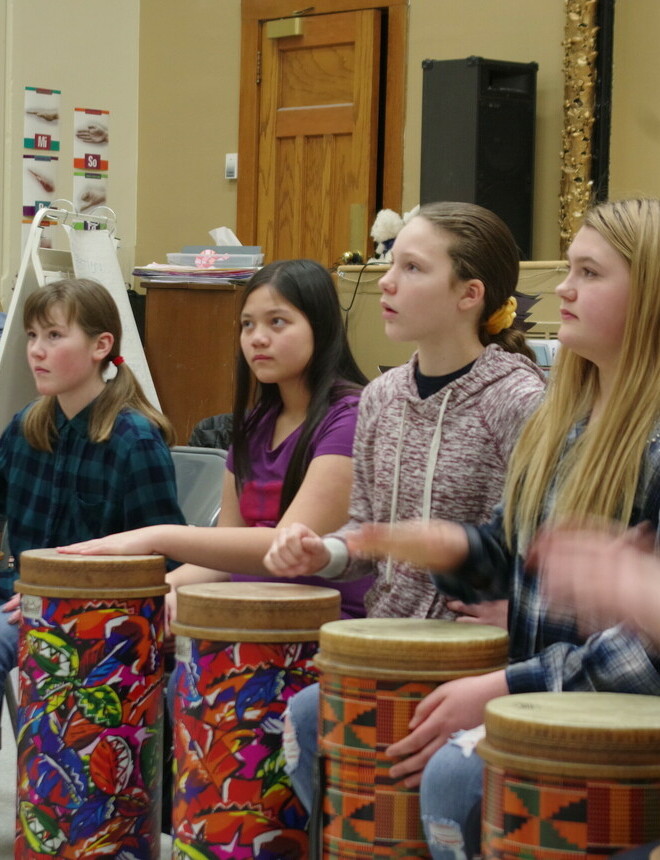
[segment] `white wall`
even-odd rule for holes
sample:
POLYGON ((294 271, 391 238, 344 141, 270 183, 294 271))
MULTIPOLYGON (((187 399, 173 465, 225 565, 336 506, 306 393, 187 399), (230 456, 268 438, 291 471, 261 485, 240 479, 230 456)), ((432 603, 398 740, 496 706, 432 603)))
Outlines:
POLYGON ((108 204, 116 211, 121 242, 120 260, 125 279, 130 278, 136 240, 139 4, 137 0, 0 0, 0 46, 5 64, 0 67, 0 164, 0 303, 6 311, 20 261, 22 198, 22 178, 24 87, 35 86, 61 90, 59 131, 61 139, 58 173, 58 196, 73 199, 73 110, 76 106, 110 110, 108 204))

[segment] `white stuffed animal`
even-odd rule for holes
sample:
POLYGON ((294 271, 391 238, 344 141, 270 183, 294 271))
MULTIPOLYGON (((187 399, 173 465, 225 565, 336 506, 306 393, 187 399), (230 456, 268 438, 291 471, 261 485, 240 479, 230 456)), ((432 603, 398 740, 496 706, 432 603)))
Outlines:
POLYGON ((391 249, 398 232, 419 210, 419 204, 411 210, 402 216, 390 209, 382 209, 377 214, 370 233, 376 243, 375 254, 369 259, 368 263, 387 263, 392 261, 391 249))

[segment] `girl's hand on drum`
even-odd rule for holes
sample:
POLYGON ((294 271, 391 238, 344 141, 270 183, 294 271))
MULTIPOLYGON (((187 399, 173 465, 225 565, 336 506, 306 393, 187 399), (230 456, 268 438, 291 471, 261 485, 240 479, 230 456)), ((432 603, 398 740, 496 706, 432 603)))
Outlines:
POLYGON ((489 700, 509 693, 504 670, 478 676, 462 678, 442 684, 419 703, 409 725, 410 733, 404 738, 387 748, 386 753, 391 758, 402 758, 390 770, 390 776, 394 779, 403 779, 405 787, 410 788, 419 786, 423 769, 434 753, 447 742, 452 734, 458 730, 474 728, 484 722, 484 709, 489 700))
POLYGON ((357 529, 344 534, 349 551, 353 555, 381 558, 389 556, 399 560, 407 561, 418 567, 440 570, 457 567, 465 560, 468 550, 467 537, 464 530, 459 524, 443 520, 428 521, 412 520, 395 524, 375 523, 366 523, 357 529))
POLYGON ((486 601, 476 604, 466 604, 459 600, 448 600, 446 606, 452 611, 459 614, 454 621, 465 623, 474 623, 495 626, 508 630, 508 600, 486 601))
POLYGON ((2 612, 7 613, 12 613, 8 619, 8 622, 13 625, 18 624, 21 618, 20 603, 20 594, 15 594, 4 603, 1 608, 2 612))
POLYGON ((315 574, 330 562, 330 554, 321 537, 303 524, 295 523, 290 526, 278 529, 272 544, 263 561, 265 566, 269 572, 278 577, 289 578, 315 574))
POLYGON ((154 543, 160 526, 151 526, 139 529, 115 534, 92 540, 76 543, 62 547, 57 547, 57 551, 64 554, 99 555, 149 555, 159 552, 154 543))
POLYGON ((176 596, 176 589, 172 588, 170 592, 165 595, 165 635, 168 637, 172 636, 171 629, 171 623, 176 620, 177 601, 176 596))

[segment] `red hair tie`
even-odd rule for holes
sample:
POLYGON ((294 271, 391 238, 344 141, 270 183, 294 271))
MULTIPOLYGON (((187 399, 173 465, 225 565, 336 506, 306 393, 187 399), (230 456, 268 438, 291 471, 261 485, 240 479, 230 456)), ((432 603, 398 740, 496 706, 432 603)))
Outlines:
POLYGON ((112 359, 112 363, 117 367, 124 363, 125 360, 123 356, 119 355, 112 359))

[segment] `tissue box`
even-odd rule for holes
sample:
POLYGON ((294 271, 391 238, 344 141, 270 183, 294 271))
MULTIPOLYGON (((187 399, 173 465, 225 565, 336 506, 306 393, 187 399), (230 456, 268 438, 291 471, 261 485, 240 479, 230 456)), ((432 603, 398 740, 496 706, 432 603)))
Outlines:
POLYGON ((235 245, 193 245, 183 246, 181 250, 184 253, 198 253, 205 249, 209 249, 218 253, 258 254, 262 251, 261 246, 255 246, 235 245))

